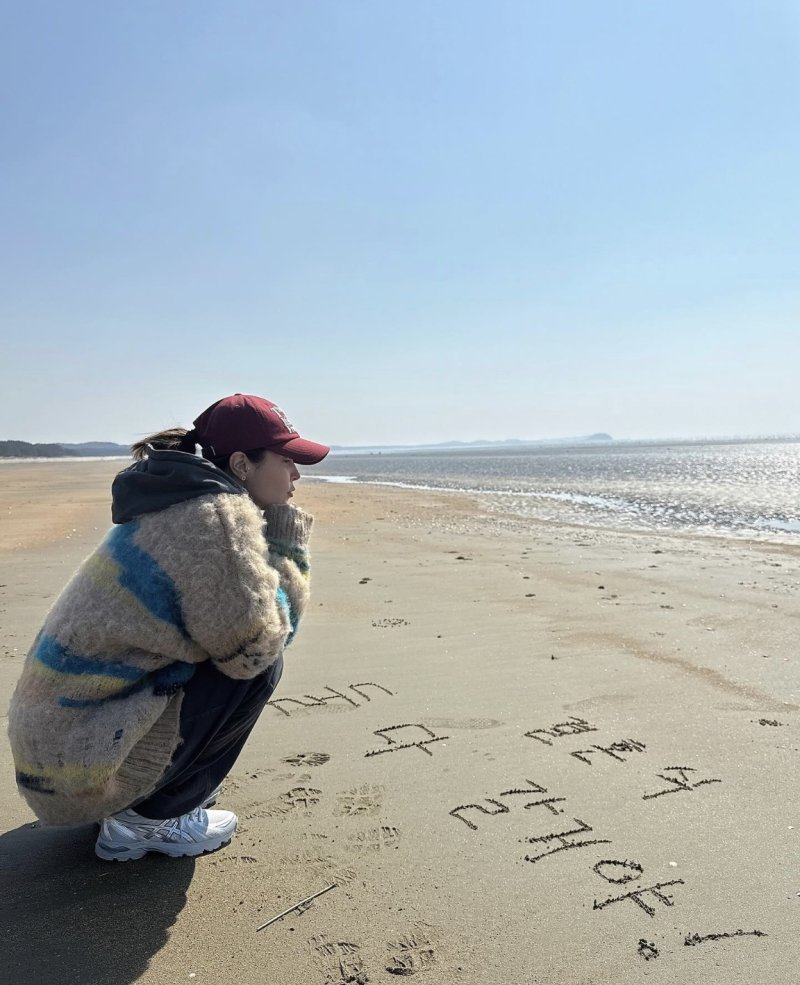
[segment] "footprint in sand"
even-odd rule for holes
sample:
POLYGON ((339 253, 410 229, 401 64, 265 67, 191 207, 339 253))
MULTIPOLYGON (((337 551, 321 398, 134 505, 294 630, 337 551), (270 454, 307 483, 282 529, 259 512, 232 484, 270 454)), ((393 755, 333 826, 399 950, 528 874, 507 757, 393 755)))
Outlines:
POLYGON ((319 803, 322 795, 322 791, 317 789, 302 786, 304 787, 295 787, 284 794, 278 799, 281 803, 285 804, 290 811, 308 813, 312 807, 319 803))
POLYGON ((243 865, 250 865, 258 863, 259 859, 256 856, 248 855, 233 856, 229 855, 223 855, 216 859, 209 860, 212 866, 225 868, 230 867, 235 867, 243 865))
POLYGON ((325 985, 367 985, 369 979, 360 956, 360 946, 350 941, 342 940, 330 940, 324 935, 319 935, 310 939, 309 943, 314 950, 316 962, 325 976, 325 985))
POLYGON ((374 816, 381 811, 384 788, 378 785, 363 784, 365 785, 337 794, 337 805, 334 813, 338 816, 374 816))
POLYGON ((425 720, 432 728, 457 729, 471 729, 478 730, 494 728, 503 725, 502 721, 490 718, 434 718, 425 720))
POLYGON ((280 859, 281 865, 291 868, 297 868, 321 880, 338 885, 346 885, 358 878, 355 869, 332 857, 318 853, 312 848, 280 859))
POLYGON ((264 768, 237 775, 239 780, 240 781, 251 781, 265 778, 274 774, 276 770, 269 768, 264 768))
POLYGON ((240 812, 240 816, 247 820, 258 818, 278 817, 292 813, 309 816, 312 808, 320 802, 322 791, 311 787, 299 786, 286 792, 279 797, 265 803, 257 802, 249 805, 240 812))
POLYGON ((390 956, 386 969, 390 974, 403 976, 412 975, 428 969, 437 962, 437 955, 434 945, 431 940, 430 928, 423 924, 417 924, 411 931, 394 942, 389 942, 390 956))
POLYGON ((314 767, 322 765, 326 763, 330 760, 329 754, 322 752, 302 752, 285 758, 281 761, 296 766, 307 766, 314 767))
POLYGON ((378 851, 398 847, 400 838, 399 828, 387 826, 382 826, 353 834, 348 837, 348 848, 356 852, 371 851, 378 851))

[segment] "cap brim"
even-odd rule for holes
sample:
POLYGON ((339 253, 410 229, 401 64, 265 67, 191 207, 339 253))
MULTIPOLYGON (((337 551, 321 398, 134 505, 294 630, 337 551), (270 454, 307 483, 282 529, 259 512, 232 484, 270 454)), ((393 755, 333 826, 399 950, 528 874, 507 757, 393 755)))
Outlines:
POLYGON ((330 447, 298 437, 290 440, 275 448, 298 464, 311 465, 319 463, 328 455, 330 447))

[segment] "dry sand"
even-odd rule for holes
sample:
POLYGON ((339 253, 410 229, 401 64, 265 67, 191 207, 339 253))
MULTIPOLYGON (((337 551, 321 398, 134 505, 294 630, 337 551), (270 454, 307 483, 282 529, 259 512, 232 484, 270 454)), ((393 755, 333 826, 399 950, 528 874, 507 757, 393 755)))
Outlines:
MULTIPOLYGON (((795 983, 798 979, 798 799, 794 786, 800 704, 795 651, 800 550, 734 541, 548 526, 481 514, 467 497, 361 486, 334 486, 306 482, 296 500, 315 514, 313 597, 274 703, 265 711, 226 788, 222 804, 239 812, 242 832, 227 849, 196 860, 146 859, 122 865, 101 864, 93 855, 94 829, 50 830, 37 827, 15 789, 8 743, 0 743, 0 781, 5 808, 0 860, 4 982, 70 985, 393 982, 397 976, 419 975, 423 982, 595 985, 650 980, 660 983, 795 983), (260 923, 333 882, 336 889, 257 934, 260 923)), ((118 462, 0 465, 0 712, 4 713, 25 652, 53 598, 109 525, 108 486, 118 462)))

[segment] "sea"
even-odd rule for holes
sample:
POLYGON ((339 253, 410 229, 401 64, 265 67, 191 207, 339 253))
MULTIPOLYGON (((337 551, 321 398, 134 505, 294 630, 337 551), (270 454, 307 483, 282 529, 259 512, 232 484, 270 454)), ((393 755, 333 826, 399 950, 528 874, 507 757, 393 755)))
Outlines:
POLYGON ((410 489, 449 491, 470 494, 485 510, 539 520, 601 528, 672 531, 800 545, 800 437, 776 440, 735 440, 700 442, 611 442, 556 445, 532 445, 488 448, 332 454, 320 464, 304 471, 307 477, 329 482, 388 485, 410 489))

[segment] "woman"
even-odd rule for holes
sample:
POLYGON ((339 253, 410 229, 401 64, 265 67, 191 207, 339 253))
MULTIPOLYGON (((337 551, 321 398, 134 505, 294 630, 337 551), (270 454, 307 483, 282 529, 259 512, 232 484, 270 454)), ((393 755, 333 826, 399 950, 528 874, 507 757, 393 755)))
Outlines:
POLYGON ((20 791, 38 817, 51 824, 101 823, 95 853, 105 860, 130 860, 152 851, 172 856, 197 855, 229 842, 238 822, 231 811, 208 810, 281 675, 283 649, 291 641, 308 598, 308 540, 313 518, 289 503, 299 474, 296 465, 318 463, 330 449, 300 437, 278 406, 262 398, 238 394, 219 400, 196 419, 192 431, 178 428, 156 434, 133 446, 135 462, 113 480, 112 530, 59 595, 28 655, 10 707, 9 732, 20 791))

